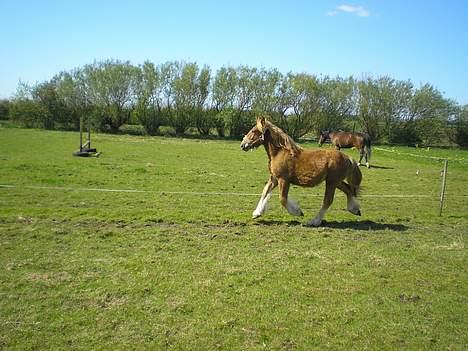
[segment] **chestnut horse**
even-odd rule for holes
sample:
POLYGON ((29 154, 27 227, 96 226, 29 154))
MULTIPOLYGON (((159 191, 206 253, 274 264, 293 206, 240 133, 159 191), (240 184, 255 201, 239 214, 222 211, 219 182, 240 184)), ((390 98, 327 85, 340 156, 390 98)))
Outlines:
POLYGON ((355 147, 359 150, 360 154, 358 165, 360 165, 364 155, 366 162, 366 167, 369 168, 370 167, 369 163, 371 155, 371 141, 369 135, 364 133, 338 132, 321 131, 319 141, 319 146, 321 146, 328 138, 338 151, 342 148, 350 148, 355 147))
POLYGON ((288 192, 291 184, 307 187, 313 187, 325 181, 326 187, 322 207, 316 216, 307 223, 311 226, 319 226, 322 222, 324 216, 333 201, 336 187, 347 195, 347 210, 356 215, 361 215, 359 203, 356 198, 362 178, 361 172, 356 162, 344 153, 333 149, 319 150, 306 150, 295 144, 291 137, 263 117, 257 119, 256 124, 241 141, 241 149, 247 151, 264 145, 269 161, 270 178, 264 188, 257 206, 252 215, 253 219, 265 214, 267 203, 274 188, 279 185, 280 202, 291 215, 302 216, 303 212, 295 201, 288 199, 288 192))

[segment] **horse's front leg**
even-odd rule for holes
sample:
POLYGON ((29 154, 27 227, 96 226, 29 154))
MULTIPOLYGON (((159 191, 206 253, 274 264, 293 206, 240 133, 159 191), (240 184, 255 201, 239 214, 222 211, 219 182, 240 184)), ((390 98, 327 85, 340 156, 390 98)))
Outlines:
POLYGON ((288 195, 289 189, 290 184, 286 181, 282 179, 279 179, 279 193, 281 205, 286 208, 288 212, 292 215, 297 216, 303 216, 303 213, 299 206, 297 202, 291 199, 288 199, 288 195))
POLYGON ((260 199, 256 208, 252 214, 252 218, 257 218, 264 214, 266 212, 267 206, 268 201, 274 188, 278 185, 278 181, 275 177, 271 176, 264 188, 260 199))

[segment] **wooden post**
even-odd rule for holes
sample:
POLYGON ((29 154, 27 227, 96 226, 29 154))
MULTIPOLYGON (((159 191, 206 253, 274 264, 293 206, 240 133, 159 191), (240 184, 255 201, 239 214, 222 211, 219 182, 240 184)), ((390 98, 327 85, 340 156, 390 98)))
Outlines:
POLYGON ((80 117, 80 152, 82 152, 83 146, 82 138, 83 128, 83 117, 80 117))
POLYGON ((89 115, 88 118, 88 148, 91 148, 91 123, 89 115))
POLYGON ((443 206, 444 198, 445 194, 446 182, 447 169, 448 165, 448 159, 444 160, 444 165, 442 181, 441 188, 440 199, 440 203, 439 216, 442 216, 443 206))

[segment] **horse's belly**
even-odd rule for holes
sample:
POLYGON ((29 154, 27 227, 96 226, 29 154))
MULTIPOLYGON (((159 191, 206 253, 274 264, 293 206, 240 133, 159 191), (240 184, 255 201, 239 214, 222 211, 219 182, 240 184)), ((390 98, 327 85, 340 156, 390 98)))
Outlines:
POLYGON ((297 174, 295 178, 296 179, 292 179, 291 183, 295 185, 303 186, 308 187, 313 187, 319 184, 324 181, 326 177, 326 173, 320 174, 305 172, 306 173, 297 174))

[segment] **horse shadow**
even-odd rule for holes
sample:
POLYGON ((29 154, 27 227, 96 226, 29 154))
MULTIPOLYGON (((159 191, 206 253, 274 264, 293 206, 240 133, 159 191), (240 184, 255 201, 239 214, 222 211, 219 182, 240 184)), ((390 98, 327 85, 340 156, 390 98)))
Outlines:
POLYGON ((402 224, 386 223, 380 223, 369 220, 357 221, 330 221, 323 220, 321 227, 331 228, 338 229, 349 229, 365 231, 384 230, 389 230, 399 232, 407 231, 410 228, 407 226, 402 224))
POLYGON ((295 220, 286 221, 276 220, 269 220, 259 219, 261 220, 257 220, 252 224, 257 225, 276 226, 285 226, 283 225, 290 226, 301 226, 304 224, 300 222, 295 220))
MULTIPOLYGON (((408 231, 409 227, 403 224, 383 223, 379 223, 372 221, 368 220, 358 221, 328 221, 324 220, 318 228, 348 229, 363 231, 371 231, 388 230, 398 232, 408 231)), ((293 220, 289 221, 269 220, 259 220, 254 223, 257 225, 278 226, 282 225, 291 226, 302 226, 310 228, 315 228, 313 227, 306 226, 301 222, 293 220)))

